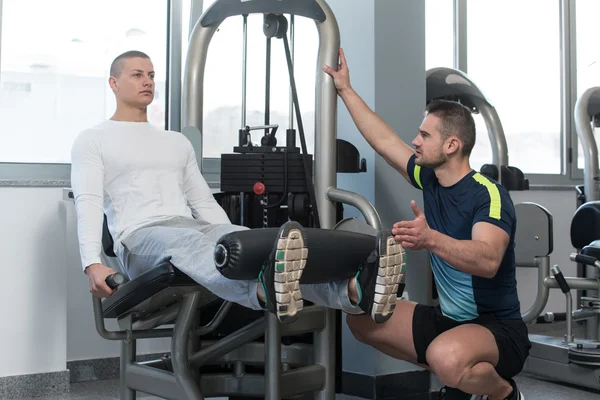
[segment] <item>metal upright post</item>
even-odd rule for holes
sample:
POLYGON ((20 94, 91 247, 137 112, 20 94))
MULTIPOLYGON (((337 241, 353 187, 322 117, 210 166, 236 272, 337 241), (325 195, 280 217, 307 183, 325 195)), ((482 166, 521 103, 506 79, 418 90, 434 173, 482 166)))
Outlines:
POLYGON ((265 342, 266 347, 265 356, 265 400, 280 400, 281 398, 280 394, 281 362, 281 343, 280 324, 276 315, 266 310, 267 328, 265 342))

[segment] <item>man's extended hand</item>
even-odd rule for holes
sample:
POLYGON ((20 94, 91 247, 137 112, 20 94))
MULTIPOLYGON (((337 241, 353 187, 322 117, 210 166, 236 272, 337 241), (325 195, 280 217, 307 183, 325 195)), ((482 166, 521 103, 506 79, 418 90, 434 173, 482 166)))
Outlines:
POLYGON ((116 271, 102 264, 93 264, 88 266, 85 270, 86 275, 88 276, 90 292, 95 296, 99 298, 105 298, 109 296, 114 293, 117 289, 112 289, 107 285, 105 281, 108 276, 116 273, 116 271))
POLYGON ((393 227, 392 232, 396 241, 401 243, 404 248, 418 250, 424 248, 426 248, 432 236, 433 231, 428 225, 425 216, 413 200, 411 202, 411 206, 416 218, 411 221, 403 221, 395 223, 393 227))
POLYGON ((327 65, 323 65, 323 70, 330 75, 331 75, 334 80, 335 86, 339 94, 343 91, 351 88, 349 77, 349 72, 344 54, 343 49, 339 48, 339 63, 337 67, 337 71, 331 67, 327 65))

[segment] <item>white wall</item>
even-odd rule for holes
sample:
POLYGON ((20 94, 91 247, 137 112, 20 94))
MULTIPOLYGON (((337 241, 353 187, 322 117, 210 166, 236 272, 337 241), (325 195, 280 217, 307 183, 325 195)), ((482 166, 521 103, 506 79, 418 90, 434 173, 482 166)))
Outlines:
POLYGON ((0 377, 36 373, 41 373, 64 370, 66 355, 66 279, 64 234, 64 212, 60 189, 23 188, 0 188, 0 252, 2 256, 0 272, 4 282, 0 291, 0 317, 2 321, 0 332, 0 377))
MULTIPOLYGON (((72 202, 63 200, 63 190, 59 188, 18 188, 2 187, 0 192, 0 250, 3 260, 0 264, 0 271, 6 282, 0 292, 0 315, 3 322, 0 331, 0 377, 60 371, 65 370, 67 361, 94 358, 115 357, 119 355, 118 342, 105 341, 95 331, 91 299, 88 289, 87 278, 81 271, 76 240, 75 214, 72 202)), ((142 340, 138 346, 138 354, 169 351, 166 339, 142 340)), ((116 324, 108 324, 108 329, 117 329, 116 324)))

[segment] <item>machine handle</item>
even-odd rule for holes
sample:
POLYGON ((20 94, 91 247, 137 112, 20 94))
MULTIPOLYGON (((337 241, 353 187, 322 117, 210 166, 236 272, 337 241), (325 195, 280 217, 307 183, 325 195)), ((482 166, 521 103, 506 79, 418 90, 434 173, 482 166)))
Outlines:
POLYGON ((587 265, 594 266, 600 269, 600 263, 595 257, 576 253, 572 253, 570 256, 571 261, 587 265))
POLYGON ((119 273, 114 273, 116 274, 109 275, 105 280, 106 284, 110 287, 108 288, 114 289, 121 285, 125 280, 124 276, 123 275, 119 273))
POLYGON ((557 265, 556 265, 552 267, 552 272, 560 288, 563 293, 567 293, 570 292, 570 288, 562 273, 558 267, 557 265))

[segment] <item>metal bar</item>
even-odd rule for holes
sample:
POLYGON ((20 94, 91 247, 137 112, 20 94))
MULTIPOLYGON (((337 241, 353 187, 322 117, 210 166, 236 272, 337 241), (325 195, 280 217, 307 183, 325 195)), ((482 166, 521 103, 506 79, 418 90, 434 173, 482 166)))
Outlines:
MULTIPOLYGON (((292 74, 294 70, 293 64, 294 66, 294 50, 295 36, 294 29, 295 31, 294 15, 290 15, 290 24, 289 28, 290 36, 290 49, 292 65, 292 74)), ((293 94, 290 86, 289 97, 289 125, 288 129, 294 129, 294 115, 293 98, 293 94)))
POLYGON ((223 338, 215 345, 203 349, 191 356, 189 361, 192 366, 197 367, 207 364, 246 343, 253 341, 264 334, 265 324, 264 318, 261 318, 245 326, 223 338))
POLYGON ((536 298, 533 304, 522 316, 523 320, 527 324, 536 320, 537 317, 541 314, 547 303, 549 295, 549 289, 545 284, 545 279, 550 275, 550 260, 548 256, 544 256, 535 259, 538 269, 538 285, 536 298))
POLYGON ((226 301, 221 306, 211 321, 205 326, 201 326, 194 330, 194 334, 200 336, 210 333, 220 325, 234 303, 226 301))
POLYGON ((129 382, 127 378, 127 371, 130 366, 135 362, 136 352, 136 342, 133 340, 123 340, 121 343, 120 368, 120 396, 121 400, 136 400, 136 392, 128 386, 129 382))
POLYGON ((329 373, 326 367, 322 365, 310 365, 312 366, 302 367, 282 373, 281 380, 282 393, 281 394, 282 398, 288 398, 308 392, 320 390, 325 386, 329 373))
MULTIPOLYGON (((335 396, 335 333, 335 314, 330 309, 326 309, 325 316, 325 328, 320 331, 316 331, 313 335, 313 351, 315 363, 315 367, 319 366, 324 368, 323 376, 324 380, 323 384, 322 391, 315 395, 315 399, 322 400, 334 400, 335 396)), ((286 394, 288 389, 282 382, 282 387, 286 388, 286 394)))
POLYGON ((166 324, 171 323, 176 320, 179 314, 180 308, 181 303, 175 303, 162 310, 156 312, 147 317, 137 319, 132 325, 133 330, 147 330, 166 324))
POLYGON ((110 340, 125 340, 129 338, 138 339, 156 338, 167 337, 172 337, 173 329, 159 329, 144 331, 134 330, 130 332, 124 331, 108 331, 105 326, 104 321, 102 307, 102 300, 92 295, 92 299, 95 323, 98 334, 105 339, 110 340))
POLYGON ((492 105, 485 101, 481 101, 476 105, 484 118, 488 131, 488 135, 491 143, 493 164, 497 166, 499 175, 498 181, 502 184, 502 166, 508 166, 509 164, 508 149, 505 134, 499 117, 496 109, 492 105))
POLYGON ((340 33, 336 18, 329 6, 322 0, 315 0, 326 14, 326 20, 322 23, 316 23, 320 43, 318 56, 316 77, 315 134, 314 174, 315 190, 321 221, 321 229, 332 229, 336 221, 336 210, 333 204, 328 200, 326 194, 329 187, 337 188, 336 166, 337 162, 336 146, 337 128, 337 94, 332 77, 321 69, 321 65, 338 65, 338 53, 340 46, 340 33))
POLYGON ((246 125, 246 104, 247 68, 247 40, 248 42, 247 25, 248 15, 243 15, 243 42, 242 65, 242 88, 241 123, 241 128, 244 128, 246 125))
POLYGON ((172 363, 169 362, 167 358, 161 358, 159 359, 145 361, 141 361, 136 363, 138 365, 149 367, 162 370, 165 371, 171 371, 172 367, 172 363))
POLYGON ((304 308, 302 312, 298 314, 298 319, 292 324, 284 324, 280 327, 282 336, 296 335, 325 329, 325 315, 326 309, 322 307, 314 306, 304 308))
POLYGON ((200 293, 196 292, 184 297, 178 319, 176 322, 171 346, 173 370, 179 387, 187 399, 195 399, 202 400, 204 399, 191 370, 188 355, 188 340, 193 326, 195 314, 201 299, 200 293))
MULTIPOLYGON (((577 44, 576 21, 576 12, 575 1, 567 0, 560 0, 559 5, 560 9, 559 13, 560 19, 559 35, 560 39, 560 101, 561 127, 562 139, 560 142, 562 159, 561 168, 561 172, 571 179, 576 178, 575 175, 579 175, 577 151, 577 137, 575 125, 576 116, 573 112, 576 100, 578 95, 577 90, 577 65, 576 48, 577 44), (570 161, 567 160, 565 148, 571 149, 573 156, 570 161)), ((580 179, 583 177, 579 176, 577 178, 580 179)))
MULTIPOLYGON (((317 30, 319 35, 319 48, 316 77, 315 108, 315 139, 314 170, 315 194, 320 216, 320 228, 325 229, 332 229, 336 222, 336 209, 334 205, 327 197, 328 188, 337 188, 337 92, 332 78, 322 70, 321 65, 337 65, 340 45, 340 34, 337 19, 328 4, 323 0, 315 0, 325 13, 326 19, 321 23, 316 23, 317 30)), ((315 400, 334 400, 335 394, 335 311, 328 308, 325 312, 325 329, 315 333, 313 342, 315 358, 315 362, 324 366, 327 372, 322 390, 315 394, 315 400)))
POLYGON ((594 93, 600 89, 600 87, 594 87, 588 89, 577 99, 574 110, 575 124, 578 138, 581 144, 584 156, 584 186, 585 202, 594 201, 600 199, 598 150, 596 140, 595 140, 588 110, 588 106, 590 99, 594 93))
POLYGON ((265 381, 266 385, 265 390, 265 400, 278 400, 282 398, 280 394, 281 392, 280 380, 281 374, 281 345, 280 324, 276 315, 266 310, 267 328, 265 342, 265 381))
MULTIPOLYGON (((598 290, 598 285, 597 281, 592 279, 586 278, 564 277, 567 283, 571 289, 582 290, 598 290)), ((554 277, 547 277, 544 281, 544 285, 549 288, 560 288, 554 277)))
POLYGON ((573 321, 587 320, 586 319, 594 318, 598 315, 595 312, 587 310, 578 309, 574 310, 573 311, 572 313, 573 321))
MULTIPOLYGON (((207 397, 220 396, 237 396, 264 397, 268 389, 268 379, 261 375, 256 374, 246 373, 239 377, 233 376, 229 374, 213 374, 203 375, 200 380, 200 385, 203 389, 207 397)), ((325 383, 325 367, 320 365, 314 365, 287 371, 281 374, 281 386, 282 390, 280 398, 290 398, 305 393, 317 391, 322 389, 325 383)))
POLYGON ((269 129, 278 128, 278 125, 274 124, 271 125, 264 125, 248 127, 247 129, 250 131, 256 130, 269 129))
MULTIPOLYGON (((190 397, 184 397, 177 383, 176 376, 172 373, 150 367, 135 364, 127 365, 125 373, 127 384, 130 388, 159 397, 172 400, 188 399, 190 397)), ((131 400, 135 400, 134 396, 131 400)))
POLYGON ((573 310, 572 301, 572 297, 571 292, 567 292, 566 294, 565 292, 566 302, 566 335, 565 339, 567 343, 569 343, 573 342, 572 327, 572 308, 573 310))
MULTIPOLYGON (((268 346, 264 343, 260 342, 249 342, 211 361, 213 365, 226 364, 232 364, 239 361, 245 365, 253 365, 264 366, 266 350, 268 346)), ((290 344, 292 345, 281 346, 281 360, 285 360, 285 363, 290 367, 300 367, 313 364, 312 345, 301 343, 290 344)), ((212 346, 218 344, 219 341, 210 341, 202 341, 202 346, 212 346)), ((284 325, 279 328, 281 332, 284 325)))
POLYGON ((454 68, 467 73, 468 38, 467 35, 467 0, 454 0, 454 13, 453 17, 454 39, 454 68))
POLYGON ((169 119, 167 123, 168 129, 179 132, 181 129, 181 85, 182 63, 182 34, 181 30, 182 22, 182 0, 169 0, 169 13, 170 17, 168 39, 169 43, 168 66, 168 102, 167 107, 169 119))
MULTIPOLYGON (((265 126, 270 125, 270 106, 271 72, 271 38, 267 36, 266 41, 266 57, 265 64, 266 62, 265 85, 265 113, 264 118, 265 126)), ((269 133, 267 129, 265 129, 265 134, 269 133)))
POLYGON ((376 230, 381 230, 381 223, 379 215, 373 205, 365 198, 353 192, 332 187, 329 187, 326 192, 326 198, 331 201, 351 205, 357 208, 362 214, 368 224, 376 230))

